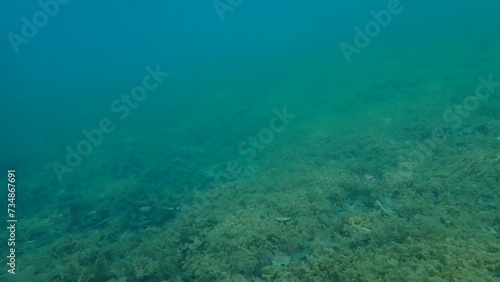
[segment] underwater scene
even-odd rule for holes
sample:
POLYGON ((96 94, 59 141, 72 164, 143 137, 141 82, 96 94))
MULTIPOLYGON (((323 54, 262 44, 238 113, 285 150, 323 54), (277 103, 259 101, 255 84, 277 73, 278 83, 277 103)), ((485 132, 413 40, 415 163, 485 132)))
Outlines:
POLYGON ((1 208, 0 281, 109 281, 234 281, 238 282, 295 281, 500 281, 500 2, 388 0, 314 1, 211 0, 207 1, 93 1, 41 0, 1 2, 0 151, 1 208))

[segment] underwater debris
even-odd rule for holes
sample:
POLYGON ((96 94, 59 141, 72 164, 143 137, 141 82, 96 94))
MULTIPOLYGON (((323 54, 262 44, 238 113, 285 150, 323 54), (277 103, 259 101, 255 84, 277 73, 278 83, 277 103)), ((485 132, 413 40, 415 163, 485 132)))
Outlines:
POLYGON ((312 253, 312 250, 308 249, 301 252, 291 255, 291 261, 298 261, 304 259, 306 259, 308 255, 312 253))
POLYGON ((366 233, 371 233, 374 231, 368 228, 362 227, 361 227, 361 230, 366 233))
POLYGON ((285 217, 276 217, 275 220, 282 223, 291 221, 292 219, 293 218, 285 217))
POLYGON ((362 175, 362 179, 365 181, 370 181, 375 180, 374 176, 370 174, 365 173, 365 174, 362 175))
POLYGON ((292 257, 284 253, 279 251, 275 251, 274 254, 275 255, 271 258, 272 264, 276 266, 280 266, 284 267, 289 265, 292 257))
POLYGON ((393 217, 397 216, 397 212, 393 211, 393 210, 385 206, 378 200, 374 203, 381 209, 381 211, 389 216, 393 217))

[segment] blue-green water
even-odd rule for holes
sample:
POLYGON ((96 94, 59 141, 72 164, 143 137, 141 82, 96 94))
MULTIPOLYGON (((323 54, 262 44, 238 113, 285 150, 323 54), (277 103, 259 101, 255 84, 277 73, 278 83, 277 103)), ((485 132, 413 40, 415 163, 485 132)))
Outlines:
POLYGON ((356 1, 344 3, 290 1, 276 4, 264 1, 220 0, 190 4, 177 1, 142 3, 103 3, 95 1, 42 0, 34 3, 1 3, 1 55, 0 168, 3 172, 5 207, 4 220, 2 281, 493 281, 500 279, 500 220, 499 197, 500 163, 500 71, 499 4, 494 1, 471 3, 464 1, 356 1))

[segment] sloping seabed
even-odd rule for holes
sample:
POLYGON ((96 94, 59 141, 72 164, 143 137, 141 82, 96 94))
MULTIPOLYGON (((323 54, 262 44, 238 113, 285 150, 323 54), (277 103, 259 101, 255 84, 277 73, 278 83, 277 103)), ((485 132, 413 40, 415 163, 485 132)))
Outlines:
MULTIPOLYGON (((33 173, 31 189, 43 194, 26 200, 34 206, 20 223, 22 230, 18 278, 28 281, 497 281, 500 277, 500 204, 498 183, 500 179, 500 89, 486 100, 454 129, 443 118, 443 113, 470 95, 477 83, 475 71, 459 73, 448 80, 426 75, 425 70, 410 73, 398 72, 401 77, 378 75, 369 70, 378 65, 378 72, 392 73, 391 68, 404 68, 396 62, 386 62, 382 67, 375 62, 365 65, 366 73, 338 88, 325 85, 320 89, 308 78, 284 91, 294 98, 292 91, 327 93, 304 109, 298 108, 301 103, 284 99, 264 102, 264 106, 253 112, 263 122, 237 133, 207 132, 207 140, 227 138, 223 141, 190 142, 189 127, 178 129, 177 135, 186 139, 160 138, 159 127, 155 127, 155 134, 125 129, 112 136, 88 160, 63 182, 65 188, 57 190, 41 176, 33 173), (284 105, 297 117, 249 163, 235 153, 240 142, 269 124, 273 106, 281 110, 284 105), (244 171, 237 177, 216 187, 204 188, 211 172, 221 170, 230 159, 239 159, 244 171), (436 127, 449 133, 443 142, 431 144, 427 141, 436 127), (335 92, 338 100, 328 103, 327 94, 335 92), (356 106, 341 112, 347 104, 356 106), (460 80, 466 87, 453 85, 460 80), (339 92, 350 98, 339 98, 339 92)), ((237 111, 220 123, 241 122, 237 111)))

